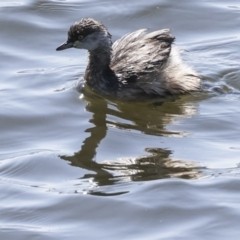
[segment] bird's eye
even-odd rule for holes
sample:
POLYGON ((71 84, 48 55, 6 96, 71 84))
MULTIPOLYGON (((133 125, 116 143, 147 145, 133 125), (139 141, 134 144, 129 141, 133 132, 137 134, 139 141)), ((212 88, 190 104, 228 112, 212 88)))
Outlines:
POLYGON ((84 39, 83 38, 83 36, 81 35, 77 38, 80 40, 84 39))

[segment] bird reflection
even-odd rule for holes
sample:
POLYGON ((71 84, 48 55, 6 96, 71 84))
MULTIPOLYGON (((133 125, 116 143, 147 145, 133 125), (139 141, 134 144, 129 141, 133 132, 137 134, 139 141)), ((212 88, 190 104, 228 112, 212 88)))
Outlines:
POLYGON ((138 181, 145 181, 165 178, 176 177, 188 179, 199 178, 201 175, 201 169, 194 163, 173 159, 171 160, 172 150, 161 148, 145 148, 146 155, 133 158, 122 158, 112 161, 106 161, 99 163, 96 161, 97 149, 102 140, 106 137, 108 129, 112 127, 121 129, 136 130, 145 134, 159 136, 183 135, 186 133, 166 130, 166 125, 176 120, 176 116, 185 117, 194 115, 196 112, 196 107, 193 102, 186 104, 187 100, 178 99, 176 104, 174 99, 170 99, 163 101, 160 99, 153 102, 120 102, 104 99, 95 94, 90 93, 84 95, 84 99, 87 103, 86 110, 92 113, 92 117, 90 121, 94 126, 85 130, 91 134, 84 141, 79 151, 70 156, 59 156, 63 159, 69 161, 71 165, 80 167, 89 170, 89 173, 85 175, 81 178, 86 179, 91 178, 98 186, 111 185, 121 180, 138 181))
POLYGON ((152 155, 148 156, 144 156, 135 158, 119 159, 118 158, 118 162, 113 163, 104 165, 104 168, 110 170, 118 170, 125 178, 128 177, 132 181, 145 181, 159 179, 175 177, 186 179, 195 179, 200 177, 202 168, 197 166, 191 162, 187 162, 179 160, 173 160, 168 156, 173 152, 167 149, 155 148, 150 149, 144 149, 152 155))

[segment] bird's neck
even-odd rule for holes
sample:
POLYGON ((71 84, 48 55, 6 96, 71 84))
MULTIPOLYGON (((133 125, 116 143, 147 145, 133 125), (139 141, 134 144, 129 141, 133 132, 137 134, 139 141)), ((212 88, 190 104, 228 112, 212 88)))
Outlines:
POLYGON ((90 67, 95 69, 99 71, 100 72, 104 71, 107 67, 109 67, 111 61, 112 47, 110 46, 105 45, 101 45, 97 49, 90 51, 89 52, 89 63, 90 67))
POLYGON ((93 51, 89 51, 89 61, 87 69, 85 74, 85 78, 89 86, 94 89, 101 92, 106 91, 106 92, 112 89, 116 89, 118 84, 117 76, 116 76, 114 72, 110 67, 112 48, 111 46, 101 46, 93 51))

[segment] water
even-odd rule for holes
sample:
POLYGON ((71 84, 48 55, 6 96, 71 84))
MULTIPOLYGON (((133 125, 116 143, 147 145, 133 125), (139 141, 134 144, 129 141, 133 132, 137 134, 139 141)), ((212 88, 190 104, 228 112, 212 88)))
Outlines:
POLYGON ((103 1, 17 0, 2 0, 0 4, 1 69, 0 90, 1 101, 0 170, 0 239, 189 239, 239 239, 240 203, 240 135, 240 111, 239 104, 240 98, 239 37, 240 3, 236 0, 196 1, 183 0, 119 1, 107 0, 103 1), (70 24, 83 17, 93 17, 103 22, 112 34, 114 40, 127 33, 145 27, 151 30, 169 27, 177 38, 176 43, 184 51, 183 56, 184 60, 195 68, 202 76, 206 91, 161 102, 133 103, 110 101, 90 92, 83 96, 75 89, 77 79, 83 75, 86 66, 87 52, 81 50, 55 51, 56 47, 65 40, 70 24))

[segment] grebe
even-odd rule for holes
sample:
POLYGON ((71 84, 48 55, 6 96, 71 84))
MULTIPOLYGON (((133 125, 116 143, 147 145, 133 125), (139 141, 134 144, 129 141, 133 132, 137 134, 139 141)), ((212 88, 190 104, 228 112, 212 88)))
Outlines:
POLYGON ((103 24, 91 18, 84 18, 70 26, 68 33, 68 37, 67 41, 58 47, 57 51, 71 48, 86 49, 89 53, 89 60, 84 77, 87 84, 93 91, 119 99, 126 100, 134 100, 151 97, 165 97, 171 95, 188 93, 201 90, 201 81, 199 76, 193 69, 182 62, 178 49, 172 45, 175 39, 170 33, 169 28, 148 33, 146 29, 141 29, 131 33, 127 34, 112 44, 111 35, 103 24))

